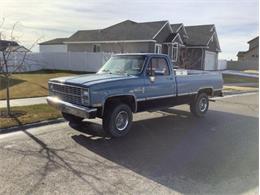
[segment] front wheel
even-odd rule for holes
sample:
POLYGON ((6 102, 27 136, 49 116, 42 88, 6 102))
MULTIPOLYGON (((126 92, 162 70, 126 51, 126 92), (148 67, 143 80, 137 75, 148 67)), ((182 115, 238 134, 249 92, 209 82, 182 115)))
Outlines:
POLYGON ((103 127, 105 131, 105 132, 109 133, 112 137, 121 137, 127 134, 129 131, 131 127, 132 123, 132 118, 133 118, 131 109, 128 105, 124 104, 111 104, 105 111, 103 118, 103 127))
POLYGON ((190 111, 197 117, 203 117, 206 113, 208 109, 209 105, 208 95, 205 93, 200 93, 196 98, 195 97, 193 101, 190 105, 190 111))

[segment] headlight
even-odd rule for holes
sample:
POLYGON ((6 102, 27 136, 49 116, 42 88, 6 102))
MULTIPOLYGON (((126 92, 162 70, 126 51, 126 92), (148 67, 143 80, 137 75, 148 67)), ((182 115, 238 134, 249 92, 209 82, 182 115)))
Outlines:
POLYGON ((82 92, 82 96, 81 100, 83 105, 88 105, 89 103, 89 89, 83 89, 82 92))
POLYGON ((54 87, 52 83, 48 83, 48 87, 49 87, 48 91, 50 96, 53 95, 53 89, 54 87))
POLYGON ((53 84, 51 83, 49 83, 49 90, 53 90, 53 84))
POLYGON ((89 90, 87 89, 83 89, 83 91, 82 95, 85 96, 89 96, 89 90))

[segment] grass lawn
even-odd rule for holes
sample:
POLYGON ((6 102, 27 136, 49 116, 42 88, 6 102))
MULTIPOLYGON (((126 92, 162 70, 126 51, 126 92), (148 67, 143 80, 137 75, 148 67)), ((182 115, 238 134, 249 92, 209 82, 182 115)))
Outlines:
MULTIPOLYGON (((11 99, 20 98, 34 97, 47 96, 48 94, 48 80, 51 78, 66 76, 78 74, 84 74, 81 72, 59 71, 45 70, 44 70, 40 70, 42 71, 38 71, 27 73, 17 73, 12 75, 10 82, 10 93, 11 99)), ((5 79, 1 74, 0 76, 0 99, 6 99, 6 83, 5 79)))
POLYGON ((224 83, 258 83, 258 78, 244 77, 236 75, 231 75, 223 74, 224 83))
MULTIPOLYGON (((0 128, 5 128, 14 126, 27 124, 35 122, 37 122, 45 120, 53 119, 61 117, 61 116, 60 112, 55 109, 51 107, 46 104, 41 104, 37 105, 25 106, 18 107, 14 107, 10 110, 15 111, 20 111, 25 112, 25 114, 21 116, 14 118, 2 118, 0 114, 0 128)), ((7 109, 1 108, 0 111, 3 111, 7 109)))

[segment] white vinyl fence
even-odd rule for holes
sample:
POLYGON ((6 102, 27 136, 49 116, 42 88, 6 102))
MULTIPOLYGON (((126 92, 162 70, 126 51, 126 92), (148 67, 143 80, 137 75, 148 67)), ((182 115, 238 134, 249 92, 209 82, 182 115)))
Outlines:
POLYGON ((111 54, 107 53, 99 53, 79 52, 69 52, 67 53, 41 53, 41 58, 45 69, 54 69, 63 70, 82 71, 95 72, 100 69, 100 68, 111 56, 111 54))
POLYGON ((227 60, 225 60, 219 59, 218 62, 218 66, 217 70, 223 70, 227 69, 227 60))
MULTIPOLYGON (((24 61, 24 65, 19 68, 16 72, 23 72, 34 71, 42 69, 64 70, 79 71, 94 72, 98 71, 103 64, 111 57, 111 53, 100 53, 80 52, 66 52, 62 53, 28 53, 24 61)), ((22 62, 23 54, 16 53, 11 56, 8 62, 9 66, 8 66, 11 71, 17 68, 17 65, 22 62)))

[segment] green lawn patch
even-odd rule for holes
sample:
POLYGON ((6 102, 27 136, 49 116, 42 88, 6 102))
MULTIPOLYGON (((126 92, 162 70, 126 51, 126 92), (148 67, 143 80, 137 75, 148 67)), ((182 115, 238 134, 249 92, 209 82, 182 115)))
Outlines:
MULTIPOLYGON (((37 105, 25 106, 18 107, 14 107, 10 110, 13 112, 23 113, 22 114, 15 117, 7 118, 0 115, 0 128, 4 128, 16 126, 20 126, 26 124, 42 121, 46 120, 55 119, 61 117, 61 115, 59 111, 51 107, 46 104, 41 104, 37 105)), ((4 108, 0 108, 0 113, 4 112, 7 110, 4 108)))
POLYGON ((235 75, 231 75, 223 74, 224 83, 257 83, 259 82, 258 78, 247 77, 235 75))
MULTIPOLYGON (((42 71, 38 71, 26 73, 19 73, 13 74, 10 80, 10 93, 11 99, 22 98, 34 97, 47 96, 48 94, 48 80, 52 78, 81 74, 86 74, 86 72, 78 72, 55 70, 40 70, 42 71)), ((0 76, 0 100, 6 99, 6 82, 5 78, 1 75, 0 76)))

